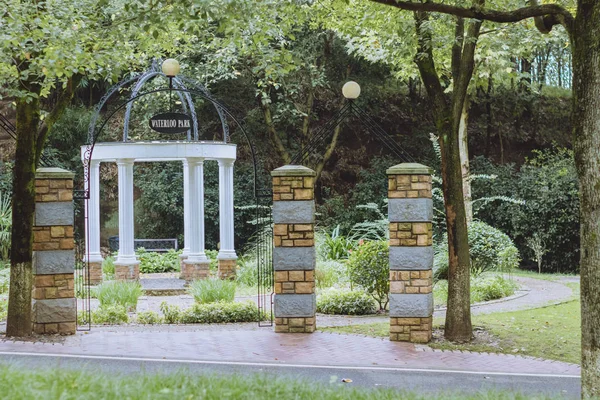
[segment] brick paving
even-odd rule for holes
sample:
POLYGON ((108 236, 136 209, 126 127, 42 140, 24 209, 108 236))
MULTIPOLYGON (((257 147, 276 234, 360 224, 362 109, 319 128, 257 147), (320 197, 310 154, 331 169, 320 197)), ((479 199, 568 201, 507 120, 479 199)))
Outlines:
POLYGON ((147 358, 181 360, 214 361, 254 363, 277 363, 307 365, 372 367, 386 367, 516 373, 580 375, 580 369, 577 365, 519 356, 455 351, 445 351, 433 350, 425 346, 354 335, 343 335, 319 332, 311 334, 275 334, 271 328, 258 328, 248 325, 235 327, 226 325, 202 330, 189 326, 162 327, 140 329, 126 327, 116 328, 95 328, 89 333, 80 332, 70 337, 56 337, 42 341, 19 341, 5 340, 0 343, 0 352, 13 352, 147 358))

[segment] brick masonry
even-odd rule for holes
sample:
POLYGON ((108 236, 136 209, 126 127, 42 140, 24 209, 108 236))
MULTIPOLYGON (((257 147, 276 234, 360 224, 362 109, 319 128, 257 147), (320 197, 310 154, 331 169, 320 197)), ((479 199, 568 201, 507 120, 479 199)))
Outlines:
POLYGON ((182 264, 180 279, 184 279, 188 282, 195 280, 206 279, 210 276, 210 265, 208 262, 204 263, 188 263, 184 261, 182 264))
POLYGON ((314 268, 315 257, 314 238, 314 180, 315 172, 305 167, 288 165, 272 171, 273 183, 273 214, 274 228, 273 233, 274 255, 273 261, 275 273, 275 333, 313 333, 316 328, 315 314, 316 310, 314 268))
POLYGON ((96 285, 101 284, 103 279, 102 272, 102 263, 100 262, 90 262, 89 264, 88 262, 88 267, 86 272, 89 274, 89 283, 92 285, 96 285))
POLYGON ((123 264, 115 264, 115 280, 129 280, 138 281, 140 272, 139 271, 139 264, 133 264, 129 265, 123 264))
POLYGON ((34 239, 33 244, 35 271, 32 296, 33 302, 33 332, 40 334, 56 334, 67 335, 74 334, 76 330, 76 309, 74 287, 74 264, 73 199, 73 174, 67 171, 55 168, 40 168, 36 176, 35 189, 36 211, 35 224, 33 230, 34 239))
POLYGON ((218 260, 218 275, 219 279, 234 280, 236 276, 236 272, 237 264, 236 260, 232 259, 228 260, 222 259, 224 260, 218 260))
POLYGON ((388 169, 388 207, 390 242, 390 340, 423 343, 430 342, 432 335, 432 315, 433 309, 432 286, 432 202, 432 182, 430 168, 419 164, 401 164, 388 169))

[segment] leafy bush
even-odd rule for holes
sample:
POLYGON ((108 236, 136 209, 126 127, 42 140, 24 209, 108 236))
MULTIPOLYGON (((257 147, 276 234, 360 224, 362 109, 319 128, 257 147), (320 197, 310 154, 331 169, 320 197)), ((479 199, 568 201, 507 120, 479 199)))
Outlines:
POLYGON ((0 192, 0 260, 9 260, 11 241, 12 213, 12 208, 10 196, 6 193, 0 192))
POLYGON ((362 244, 352 253, 347 263, 348 268, 351 281, 361 287, 377 301, 381 310, 385 309, 388 303, 389 283, 389 250, 387 241, 370 241, 362 244))
MULTIPOLYGON (((471 288, 471 304, 498 299, 510 296, 514 294, 518 286, 512 279, 506 279, 500 275, 491 275, 486 274, 476 277, 472 276, 470 284, 471 288)), ((448 293, 448 284, 446 280, 440 280, 435 284, 434 291, 435 304, 446 304, 448 293)))
POLYGON ((251 301, 241 302, 226 302, 220 301, 220 302, 204 304, 195 304, 190 308, 184 311, 180 322, 187 323, 225 323, 248 322, 256 322, 264 318, 264 316, 260 316, 258 308, 255 303, 251 301))
MULTIPOLYGON (((477 276, 486 271, 496 271, 509 272, 518 267, 520 260, 518 251, 509 237, 499 230, 480 221, 474 221, 469 225, 468 236, 470 249, 471 269, 471 274, 477 276)), ((448 260, 447 239, 445 236, 443 242, 436 246, 434 260, 434 280, 443 279, 447 279, 448 260)))
POLYGON ((332 260, 327 261, 318 261, 315 270, 315 276, 316 286, 322 289, 347 283, 349 281, 348 270, 345 263, 332 260))
POLYGON ((376 313, 377 308, 372 297, 363 292, 353 291, 347 291, 331 290, 317 297, 317 311, 321 313, 328 314, 353 315, 363 315, 376 313))
POLYGON ((8 268, 3 268, 5 269, 0 269, 0 295, 8 292, 10 283, 10 269, 8 268))
POLYGON ((481 157, 475 159, 472 164, 473 170, 478 173, 494 174, 498 176, 493 185, 485 182, 478 183, 472 187, 475 194, 484 193, 488 196, 504 195, 513 196, 525 200, 525 205, 516 207, 500 203, 490 207, 484 207, 477 213, 480 219, 499 228, 511 237, 523 258, 532 265, 537 265, 535 253, 528 245, 528 239, 538 236, 546 245, 542 262, 542 271, 563 272, 577 272, 579 267, 580 232, 579 227, 579 200, 578 181, 572 151, 558 148, 533 152, 533 157, 529 159, 519 169, 514 165, 495 165, 488 160, 481 157))
POLYGON ((340 235, 340 225, 337 225, 330 234, 325 230, 318 232, 317 243, 317 252, 320 260, 334 260, 347 259, 351 251, 355 246, 354 241, 344 236, 340 235))
POLYGON ((139 298, 143 293, 142 287, 138 282, 124 281, 109 281, 101 284, 96 287, 95 292, 101 307, 115 304, 120 305, 126 308, 126 310, 135 311, 139 298))
POLYGON ((150 324, 148 325, 160 324, 163 322, 163 318, 157 313, 153 311, 145 311, 141 312, 137 312, 136 319, 139 324, 150 324))
POLYGON ((180 263, 179 256, 182 251, 176 251, 172 249, 165 253, 149 252, 142 248, 137 248, 136 253, 140 261, 140 273, 157 273, 179 271, 180 269, 180 263))
POLYGON ((6 320, 7 316, 8 306, 8 299, 4 297, 0 297, 0 321, 2 321, 6 320))
POLYGON ((107 279, 109 280, 114 278, 115 272, 114 257, 112 256, 107 256, 102 263, 102 271, 106 278, 107 279))
POLYGON ((215 279, 194 280, 188 287, 188 293, 193 296, 196 302, 203 304, 221 301, 226 302, 230 302, 234 301, 236 287, 236 283, 234 281, 215 279))
POLYGON ((246 255, 239 258, 237 262, 239 267, 236 272, 236 282, 243 285, 251 287, 257 286, 257 258, 246 255))
POLYGON ((170 324, 176 324, 181 322, 182 317, 182 313, 181 308, 176 305, 172 305, 167 303, 163 301, 160 305, 160 309, 163 314, 165 323, 170 324))
POLYGON ((211 273, 216 274, 218 270, 218 261, 217 257, 218 255, 218 251, 216 250, 206 250, 205 253, 208 258, 210 262, 209 266, 211 273))
POLYGON ((91 312, 91 319, 94 324, 108 324, 112 325, 125 323, 129 323, 129 318, 126 307, 119 304, 108 304, 106 305, 102 305, 96 310, 91 312))

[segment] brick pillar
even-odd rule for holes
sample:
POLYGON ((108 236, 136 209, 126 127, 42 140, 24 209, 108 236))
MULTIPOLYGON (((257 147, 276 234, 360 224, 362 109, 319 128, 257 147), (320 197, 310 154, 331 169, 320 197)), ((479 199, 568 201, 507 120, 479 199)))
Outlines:
MULTIPOLYGON (((103 279, 102 262, 88 262, 87 267, 87 272, 89 275, 89 283, 92 285, 98 285, 102 283, 103 279)), ((87 284, 87 281, 84 282, 87 284)))
POLYGON ((431 169, 420 164, 404 163, 395 166, 387 170, 388 178, 388 208, 390 236, 389 260, 390 274, 390 340, 426 343, 431 340, 433 307, 432 280, 433 255, 432 242, 432 222, 433 214, 431 188, 431 169))
POLYGON ((302 166, 288 165, 272 171, 273 183, 273 208, 274 236, 273 264, 275 272, 275 290, 274 307, 276 332, 313 333, 316 327, 315 315, 316 305, 314 272, 316 260, 314 237, 315 206, 314 201, 314 171, 302 166))
POLYGON ((33 287, 33 329, 36 334, 57 334, 67 335, 74 334, 76 330, 76 307, 74 291, 74 270, 75 260, 73 226, 74 222, 73 195, 73 173, 59 168, 41 168, 37 170, 35 186, 36 194, 33 253, 34 282, 33 287))
POLYGON ((235 280, 236 276, 236 270, 237 260, 231 259, 219 259, 218 262, 218 278, 226 280, 235 280))

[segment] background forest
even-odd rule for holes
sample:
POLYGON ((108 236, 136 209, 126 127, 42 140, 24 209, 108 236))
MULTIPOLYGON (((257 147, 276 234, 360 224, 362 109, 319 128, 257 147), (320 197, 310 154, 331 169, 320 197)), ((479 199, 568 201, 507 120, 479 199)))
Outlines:
MULTIPOLYGON (((198 46, 187 46, 182 54, 176 54, 182 64, 182 74, 200 81, 242 121, 258 151, 264 173, 260 185, 268 185, 267 172, 289 161, 344 103, 340 87, 349 79, 359 82, 363 90, 358 103, 417 161, 435 168, 439 177, 439 161, 431 136, 435 129, 430 105, 411 59, 413 34, 399 44, 403 31, 386 30, 386 15, 382 10, 370 14, 366 9, 365 16, 351 31, 334 21, 299 20, 274 32, 266 30, 233 40, 217 31, 210 39, 196 37, 198 46)), ((518 248, 524 268, 536 268, 539 257, 546 272, 577 272, 579 241, 577 180, 571 151, 569 118, 571 65, 566 35, 560 31, 548 36, 529 34, 517 43, 518 31, 529 28, 528 21, 514 26, 488 27, 481 34, 475 74, 469 92, 467 136, 472 179, 474 217, 506 233, 518 248)), ((377 222, 379 213, 386 205, 386 168, 399 162, 352 117, 334 131, 311 165, 317 172, 318 219, 321 229, 350 237, 367 222, 377 222)), ((182 168, 178 163, 136 164, 136 238, 183 238, 182 168)), ((88 126, 94 106, 112 84, 106 81, 80 81, 74 100, 55 125, 44 152, 50 163, 81 173, 79 146, 86 142, 88 126)), ((248 147, 235 132, 232 141, 238 144, 235 183, 236 225, 236 248, 243 249, 252 233, 252 164, 248 147)), ((101 170, 103 247, 109 236, 118 234, 116 166, 104 165, 101 170)), ((218 171, 215 163, 207 163, 205 172, 207 249, 218 248, 218 207, 218 171)), ((0 192, 2 200, 10 196, 13 141, 5 136, 1 143, 0 192)), ((221 125, 213 112, 202 103, 197 108, 202 139, 220 138, 221 125)), ((451 34, 441 16, 431 27, 439 36, 437 51, 444 55, 445 37, 451 34)), ((123 117, 118 115, 107 130, 103 141, 120 140, 123 117)), ((156 99, 133 109, 140 124, 157 109, 156 99)), ((442 78, 451 91, 450 75, 443 78, 450 58, 446 54, 441 59, 442 78)), ((10 99, 5 101, 1 112, 11 121, 10 99)), ((439 243, 444 233, 444 223, 437 223, 436 238, 439 243)), ((132 128, 135 139, 152 139, 143 132, 132 128)), ((441 200, 435 207, 443 213, 441 200)), ((150 63, 139 63, 139 71, 150 63)))

